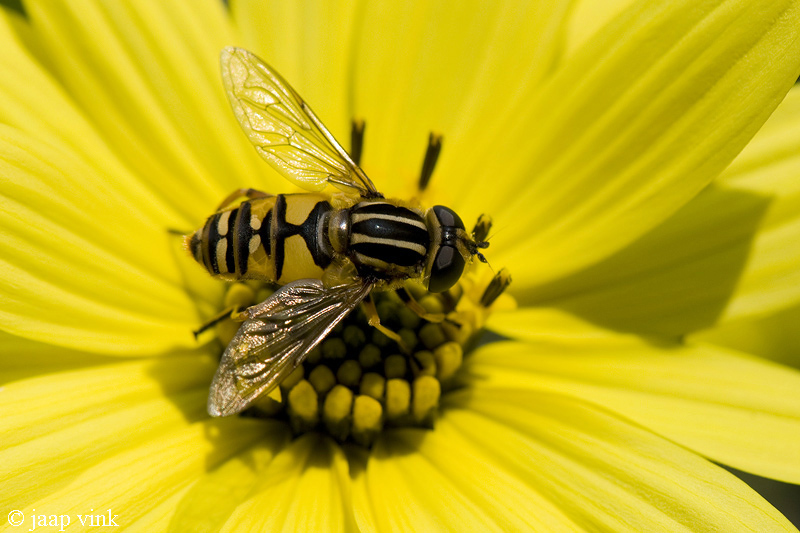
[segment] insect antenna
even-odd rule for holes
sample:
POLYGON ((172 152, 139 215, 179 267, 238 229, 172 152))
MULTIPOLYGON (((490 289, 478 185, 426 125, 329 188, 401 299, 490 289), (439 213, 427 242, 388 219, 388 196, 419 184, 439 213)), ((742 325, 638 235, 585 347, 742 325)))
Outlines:
MULTIPOLYGON (((489 226, 486 230, 487 236, 481 240, 487 244, 501 232, 507 230, 509 225, 505 225, 500 228, 495 230, 491 235, 488 235, 488 231, 492 228, 491 220, 489 226)), ((473 230, 473 238, 475 238, 475 230, 473 230)), ((476 227, 478 225, 476 222, 476 227)))

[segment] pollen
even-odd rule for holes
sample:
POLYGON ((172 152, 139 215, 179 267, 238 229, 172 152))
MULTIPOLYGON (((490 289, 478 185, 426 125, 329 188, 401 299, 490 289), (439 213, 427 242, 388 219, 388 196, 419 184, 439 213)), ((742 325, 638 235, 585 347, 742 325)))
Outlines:
MULTIPOLYGON (((480 280, 468 275, 449 291, 439 294, 429 294, 417 284, 408 282, 404 288, 418 304, 416 312, 394 292, 375 292, 373 296, 382 325, 398 334, 405 346, 400 345, 368 324, 365 310, 358 308, 339 324, 272 393, 261 398, 240 415, 259 418, 277 418, 286 420, 296 435, 312 431, 325 433, 340 442, 349 442, 369 447, 384 429, 396 427, 435 428, 441 395, 459 386, 459 374, 470 347, 480 340, 478 335, 496 300, 509 297, 503 293, 511 279, 502 271, 489 280, 480 280)), ((269 295, 269 288, 251 281, 231 284, 224 301, 225 305, 240 308, 258 303, 269 295)), ((227 319, 216 326, 221 341, 228 342, 239 323, 227 319)))

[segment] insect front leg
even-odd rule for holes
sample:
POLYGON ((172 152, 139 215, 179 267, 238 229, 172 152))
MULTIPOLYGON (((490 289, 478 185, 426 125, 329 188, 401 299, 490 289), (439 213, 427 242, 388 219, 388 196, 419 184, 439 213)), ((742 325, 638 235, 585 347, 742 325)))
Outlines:
POLYGON ((439 323, 445 320, 445 313, 436 313, 427 311, 405 288, 401 287, 395 290, 395 292, 404 304, 421 318, 430 322, 439 323))
POLYGON ((261 198, 265 198, 275 196, 258 190, 250 188, 239 188, 226 197, 217 208, 217 212, 231 205, 236 200, 242 197, 245 197, 250 200, 261 198))
POLYGON ((375 305, 371 293, 362 303, 366 313, 369 325, 376 328, 382 333, 397 343, 403 353, 410 355, 412 352, 400 336, 400 335, 382 325, 375 305))

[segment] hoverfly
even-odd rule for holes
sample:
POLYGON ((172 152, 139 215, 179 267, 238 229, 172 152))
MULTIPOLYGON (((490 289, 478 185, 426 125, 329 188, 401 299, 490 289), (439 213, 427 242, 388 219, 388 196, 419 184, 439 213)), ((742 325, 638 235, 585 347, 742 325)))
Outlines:
POLYGON ((430 292, 444 292, 459 280, 467 263, 485 247, 490 222, 483 216, 470 236, 455 211, 440 205, 423 212, 384 198, 359 166, 329 132, 305 102, 279 74, 251 52, 230 46, 221 52, 222 77, 227 94, 239 124, 262 157, 283 176, 308 191, 319 191, 329 183, 348 193, 332 198, 316 192, 274 195, 250 189, 234 191, 198 231, 185 237, 190 254, 213 276, 230 281, 250 279, 261 280, 281 286, 271 297, 235 315, 244 322, 225 350, 210 389, 208 411, 211 416, 227 416, 243 411, 257 398, 271 391, 362 301, 372 324, 399 341, 398 335, 381 327, 369 295, 374 290, 398 290, 406 279, 421 278, 430 292), (234 204, 242 196, 248 200, 234 204))

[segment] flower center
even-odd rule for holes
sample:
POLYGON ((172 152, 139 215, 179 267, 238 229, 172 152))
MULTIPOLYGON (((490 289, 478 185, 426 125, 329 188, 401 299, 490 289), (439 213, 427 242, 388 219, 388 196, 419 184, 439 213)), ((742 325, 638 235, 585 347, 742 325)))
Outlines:
MULTIPOLYGON (((475 276, 467 274, 451 290, 438 294, 428 293, 418 284, 408 281, 404 287, 431 316, 446 317, 441 322, 429 322, 405 304, 395 292, 375 292, 373 297, 382 324, 400 335, 403 347, 367 323, 366 313, 359 307, 339 324, 272 393, 258 399, 245 413, 249 416, 287 419, 296 435, 311 431, 324 431, 340 442, 351 441, 368 447, 383 428, 410 426, 433 428, 441 395, 456 386, 456 380, 465 352, 483 325, 495 300, 502 294, 511 280, 504 270, 487 282, 480 283, 475 276)), ((259 282, 240 282, 230 285, 225 298, 225 306, 247 307, 266 299, 272 291, 259 282)), ((226 345, 241 324, 229 319, 216 324, 217 337, 226 345)))

